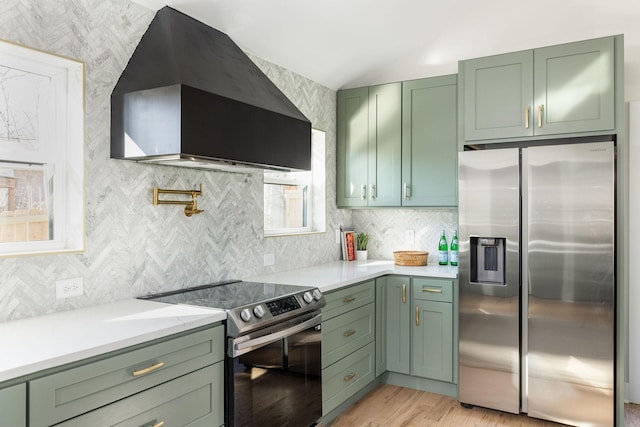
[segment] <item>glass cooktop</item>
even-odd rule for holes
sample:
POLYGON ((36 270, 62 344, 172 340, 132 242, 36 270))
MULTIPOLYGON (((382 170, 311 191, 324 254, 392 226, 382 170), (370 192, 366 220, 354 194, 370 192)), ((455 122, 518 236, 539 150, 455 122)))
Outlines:
POLYGON ((143 299, 174 304, 189 304, 221 309, 229 310, 253 304, 272 300, 314 289, 310 287, 291 285, 238 281, 229 281, 173 291, 141 297, 143 299))

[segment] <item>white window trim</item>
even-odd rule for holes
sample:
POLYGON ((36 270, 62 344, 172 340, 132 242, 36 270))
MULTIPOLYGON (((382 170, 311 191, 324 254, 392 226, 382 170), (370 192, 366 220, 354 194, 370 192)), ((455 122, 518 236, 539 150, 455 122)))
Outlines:
POLYGON ((43 144, 39 150, 33 151, 19 150, 9 147, 0 147, 0 161, 45 164, 51 169, 54 188, 53 201, 53 240, 44 241, 0 243, 0 257, 83 251, 85 242, 84 187, 84 63, 74 60, 0 40, 0 65, 18 69, 50 79, 48 94, 53 101, 53 109, 44 112, 42 121, 47 122, 53 136, 47 145, 43 144))

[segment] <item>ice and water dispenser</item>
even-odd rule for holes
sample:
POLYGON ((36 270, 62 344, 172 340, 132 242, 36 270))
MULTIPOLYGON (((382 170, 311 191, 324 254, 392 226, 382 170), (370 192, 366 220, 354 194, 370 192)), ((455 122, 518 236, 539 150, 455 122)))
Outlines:
POLYGON ((505 262, 505 250, 506 238, 496 237, 470 237, 470 282, 479 284, 506 285, 505 262))

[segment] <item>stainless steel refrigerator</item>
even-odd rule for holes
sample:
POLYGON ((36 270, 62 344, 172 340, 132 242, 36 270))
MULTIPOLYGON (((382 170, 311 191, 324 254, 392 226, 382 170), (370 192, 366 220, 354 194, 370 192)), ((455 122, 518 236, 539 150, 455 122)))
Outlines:
POLYGON ((614 421, 615 271, 615 145, 611 141, 466 151, 459 153, 459 275, 460 279, 459 318, 459 401, 464 404, 481 406, 567 424, 585 426, 612 426, 614 421))

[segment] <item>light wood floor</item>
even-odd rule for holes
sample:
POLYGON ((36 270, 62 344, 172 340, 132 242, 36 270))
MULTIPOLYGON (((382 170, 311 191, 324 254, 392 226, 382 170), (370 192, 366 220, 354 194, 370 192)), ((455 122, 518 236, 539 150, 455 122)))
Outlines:
MULTIPOLYGON (((348 410, 342 414, 332 423, 330 427, 413 427, 442 426, 509 427, 550 426, 560 427, 560 424, 539 420, 522 415, 517 415, 481 408, 465 409, 454 399, 444 396, 391 385, 382 385, 371 392, 348 410)), ((625 409, 625 427, 640 427, 640 405, 626 404, 625 409)))

